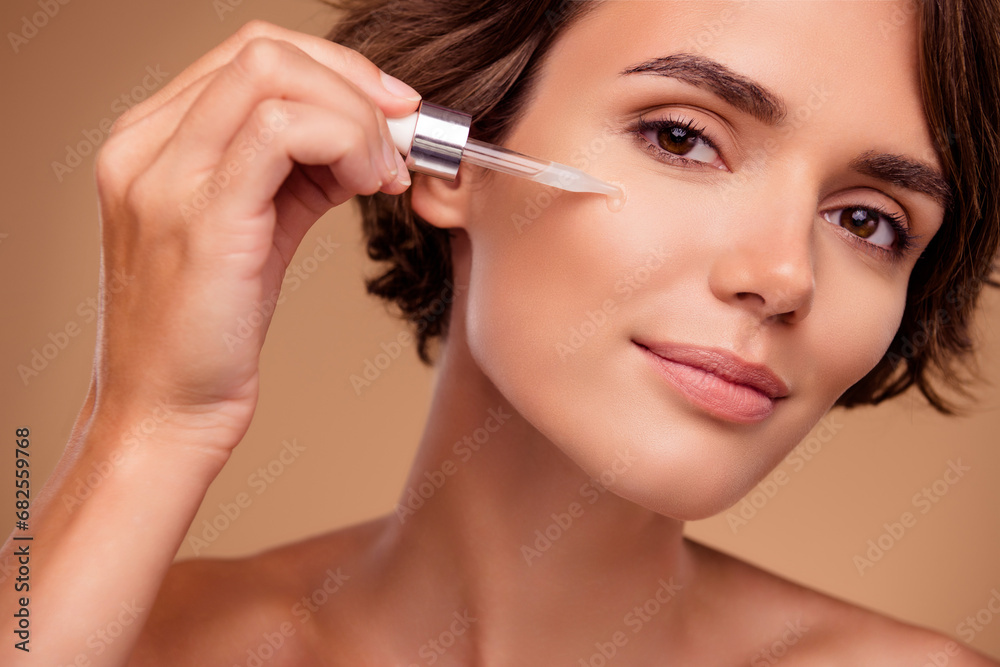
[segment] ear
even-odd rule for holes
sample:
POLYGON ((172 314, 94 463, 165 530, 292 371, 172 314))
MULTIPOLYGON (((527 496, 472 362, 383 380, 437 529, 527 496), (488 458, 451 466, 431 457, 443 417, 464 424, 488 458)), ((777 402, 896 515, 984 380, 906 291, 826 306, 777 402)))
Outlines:
POLYGON ((467 222, 472 179, 464 164, 460 166, 455 181, 450 181, 420 173, 412 173, 411 198, 411 205, 414 212, 429 223, 439 228, 464 228, 467 222))

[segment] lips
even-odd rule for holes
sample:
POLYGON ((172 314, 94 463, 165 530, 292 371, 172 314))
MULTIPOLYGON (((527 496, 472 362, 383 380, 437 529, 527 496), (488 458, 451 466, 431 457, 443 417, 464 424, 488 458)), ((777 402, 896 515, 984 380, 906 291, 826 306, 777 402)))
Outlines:
POLYGON ((789 391, 785 383, 765 365, 746 362, 735 355, 721 349, 690 346, 668 343, 649 342, 636 340, 635 343, 666 360, 703 370, 731 383, 750 387, 771 399, 777 399, 788 395, 789 391))

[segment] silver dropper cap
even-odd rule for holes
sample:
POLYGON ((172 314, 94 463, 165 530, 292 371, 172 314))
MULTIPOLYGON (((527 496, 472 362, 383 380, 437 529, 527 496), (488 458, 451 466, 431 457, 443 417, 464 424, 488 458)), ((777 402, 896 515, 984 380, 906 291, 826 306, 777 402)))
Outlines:
POLYGON ((455 180, 463 158, 467 163, 524 178, 567 191, 603 194, 624 200, 624 194, 620 186, 608 183, 569 166, 533 157, 491 144, 470 139, 471 115, 427 102, 422 100, 417 110, 403 117, 386 119, 393 143, 401 155, 406 155, 405 164, 411 170, 451 181, 455 180))
POLYGON ((470 131, 471 115, 424 101, 420 102, 412 141, 405 162, 410 169, 451 181, 455 181, 470 131))

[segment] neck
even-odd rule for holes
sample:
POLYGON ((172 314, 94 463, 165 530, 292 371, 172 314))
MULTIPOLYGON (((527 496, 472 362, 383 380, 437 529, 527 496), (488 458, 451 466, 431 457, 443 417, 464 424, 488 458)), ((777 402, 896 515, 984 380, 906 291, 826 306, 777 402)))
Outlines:
POLYGON ((634 464, 626 448, 608 455, 612 461, 599 479, 593 479, 516 412, 477 366, 465 344, 461 313, 454 313, 448 343, 442 346, 430 413, 415 461, 379 544, 379 597, 395 609, 421 609, 419 618, 408 617, 413 656, 448 651, 463 664, 488 664, 487 656, 506 656, 512 648, 531 651, 532 658, 550 653, 561 661, 578 652, 583 664, 615 638, 631 638, 641 627, 671 627, 679 617, 680 601, 673 599, 692 582, 693 564, 682 523, 624 500, 605 487, 634 464), (451 648, 426 644, 448 629, 461 634, 451 648))

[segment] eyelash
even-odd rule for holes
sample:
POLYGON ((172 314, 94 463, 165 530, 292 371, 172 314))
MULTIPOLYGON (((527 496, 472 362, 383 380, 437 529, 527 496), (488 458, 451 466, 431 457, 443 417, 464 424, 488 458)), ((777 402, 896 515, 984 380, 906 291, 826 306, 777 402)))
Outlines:
MULTIPOLYGON (((711 168, 707 163, 678 156, 649 141, 644 135, 650 131, 661 132, 673 129, 682 129, 691 134, 721 156, 721 152, 704 127, 698 127, 693 120, 670 117, 662 119, 649 120, 640 116, 633 131, 644 144, 646 149, 654 158, 693 168, 711 168)), ((861 248, 872 251, 881 257, 890 261, 900 261, 906 256, 918 237, 910 234, 904 222, 905 216, 890 212, 880 204, 858 206, 845 206, 833 210, 859 209, 877 213, 885 219, 893 230, 896 240, 891 248, 869 242, 863 238, 849 232, 847 236, 861 248)))

